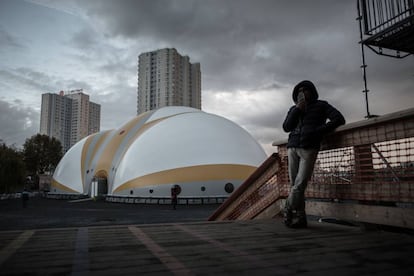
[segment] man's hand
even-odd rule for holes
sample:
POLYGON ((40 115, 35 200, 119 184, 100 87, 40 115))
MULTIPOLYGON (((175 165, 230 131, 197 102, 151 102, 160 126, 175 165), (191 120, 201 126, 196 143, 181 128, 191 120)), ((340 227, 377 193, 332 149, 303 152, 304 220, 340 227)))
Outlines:
POLYGON ((299 92, 298 96, 297 101, 296 107, 301 110, 304 111, 306 110, 306 101, 305 96, 303 92, 299 92))

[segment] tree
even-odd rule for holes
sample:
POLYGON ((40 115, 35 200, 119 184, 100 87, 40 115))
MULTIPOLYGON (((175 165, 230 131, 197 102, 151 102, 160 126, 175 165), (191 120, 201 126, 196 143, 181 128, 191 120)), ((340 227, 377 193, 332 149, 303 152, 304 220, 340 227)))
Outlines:
POLYGON ((1 143, 0 146, 0 193, 10 193, 15 191, 23 186, 25 182, 25 165, 24 165, 22 153, 12 148, 7 147, 5 143, 1 143))
POLYGON ((23 153, 27 171, 33 176, 37 176, 38 174, 53 173, 53 172, 63 155, 62 152, 62 147, 60 141, 55 138, 45 135, 37 134, 26 140, 23 146, 23 153))

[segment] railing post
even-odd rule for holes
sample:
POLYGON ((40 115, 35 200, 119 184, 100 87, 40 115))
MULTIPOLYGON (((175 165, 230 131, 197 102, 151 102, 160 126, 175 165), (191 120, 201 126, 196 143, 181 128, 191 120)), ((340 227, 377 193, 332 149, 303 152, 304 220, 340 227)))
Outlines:
POLYGON ((355 166, 355 178, 354 183, 357 182, 365 183, 366 182, 371 182, 374 180, 373 169, 373 160, 372 153, 371 144, 364 144, 366 145, 362 145, 354 146, 355 166))

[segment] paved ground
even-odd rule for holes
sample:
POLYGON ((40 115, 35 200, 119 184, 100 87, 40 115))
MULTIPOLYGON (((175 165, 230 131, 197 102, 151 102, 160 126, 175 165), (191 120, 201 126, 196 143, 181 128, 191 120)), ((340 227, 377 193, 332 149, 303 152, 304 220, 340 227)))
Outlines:
POLYGON ((177 206, 177 210, 172 210, 171 205, 147 205, 112 203, 101 201, 89 201, 73 202, 65 200, 44 199, 38 198, 31 198, 28 203, 27 209, 22 207, 21 199, 5 200, 0 201, 0 230, 37 229, 44 228, 98 226, 106 225, 135 224, 143 224, 177 222, 204 221, 217 209, 219 205, 181 205, 177 206))
MULTIPOLYGON (((38 216, 45 219, 48 212, 61 215, 60 222, 63 227, 40 229, 43 224, 38 224, 31 229, 28 224, 21 224, 13 230, 0 231, 0 275, 297 275, 414 275, 414 235, 405 233, 396 233, 383 231, 362 231, 361 228, 310 221, 308 229, 296 230, 285 228, 279 219, 267 220, 224 222, 207 222, 202 219, 208 216, 210 206, 184 206, 175 212, 166 206, 137 206, 129 205, 113 206, 102 203, 95 205, 90 202, 83 205, 73 205, 73 210, 64 202, 40 202, 37 206, 33 200, 31 209, 19 210, 1 204, 1 227, 4 229, 5 214, 9 214, 9 226, 12 221, 13 214, 17 216, 36 215, 42 210, 47 212, 38 216), (150 224, 134 223, 126 225, 115 225, 106 221, 104 226, 97 226, 93 219, 83 220, 83 226, 65 227, 82 216, 83 211, 90 216, 94 214, 102 218, 124 213, 137 214, 142 218, 159 213, 170 214, 178 221, 172 223, 150 224), (45 211, 40 205, 51 206, 54 211, 45 211)), ((122 224, 135 217, 130 215, 114 222, 122 224)), ((162 215, 155 215, 160 220, 162 215)))

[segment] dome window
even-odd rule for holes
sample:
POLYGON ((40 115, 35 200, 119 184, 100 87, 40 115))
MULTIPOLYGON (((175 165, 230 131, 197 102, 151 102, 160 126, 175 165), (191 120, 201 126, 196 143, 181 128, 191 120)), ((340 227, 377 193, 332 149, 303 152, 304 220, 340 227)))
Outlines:
POLYGON ((234 185, 231 183, 227 183, 224 188, 227 193, 232 193, 234 190, 234 185))

